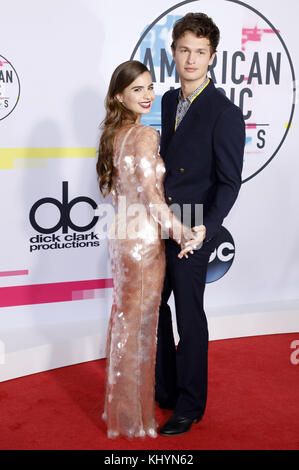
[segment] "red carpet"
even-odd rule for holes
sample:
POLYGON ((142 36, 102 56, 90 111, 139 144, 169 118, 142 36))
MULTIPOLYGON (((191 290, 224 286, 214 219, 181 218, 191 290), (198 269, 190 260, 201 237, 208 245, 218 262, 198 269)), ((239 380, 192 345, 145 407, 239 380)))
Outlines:
MULTIPOLYGON (((124 450, 139 449, 155 450, 194 449, 273 449, 292 450, 299 449, 299 403, 298 399, 299 379, 299 366, 291 363, 290 356, 293 351, 290 347, 292 341, 299 340, 299 334, 288 334, 232 339, 210 342, 209 359, 209 389, 207 409, 204 419, 187 434, 171 438, 164 437, 129 440, 122 438, 113 441, 106 438, 105 426, 101 418, 104 387, 105 367, 105 360, 99 360, 58 369, 0 383, 0 449, 12 450, 19 449, 104 449, 109 450, 120 449, 124 450)), ((160 425, 170 416, 171 412, 157 408, 157 419, 160 425)))

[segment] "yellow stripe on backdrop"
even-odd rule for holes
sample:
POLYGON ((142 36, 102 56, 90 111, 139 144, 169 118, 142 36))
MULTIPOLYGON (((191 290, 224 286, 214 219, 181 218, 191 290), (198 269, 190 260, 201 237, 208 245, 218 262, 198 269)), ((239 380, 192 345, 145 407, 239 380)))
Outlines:
POLYGON ((34 168, 41 168, 46 167, 46 159, 51 158, 96 158, 96 147, 66 147, 64 148, 0 148, 0 169, 34 168))
MULTIPOLYGON (((289 125, 289 122, 286 122, 284 127, 287 129, 289 125)), ((292 121, 290 127, 291 129, 292 127, 292 121)))

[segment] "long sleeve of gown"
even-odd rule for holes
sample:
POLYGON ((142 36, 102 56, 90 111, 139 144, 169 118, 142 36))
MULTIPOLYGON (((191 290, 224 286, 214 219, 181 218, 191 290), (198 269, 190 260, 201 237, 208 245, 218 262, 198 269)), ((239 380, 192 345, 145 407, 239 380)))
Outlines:
POLYGON ((136 174, 139 183, 138 189, 142 202, 153 219, 160 225, 163 232, 171 237, 179 244, 185 239, 189 239, 193 236, 190 228, 182 224, 180 220, 174 215, 166 203, 164 198, 158 190, 156 183, 156 171, 159 142, 159 136, 156 130, 150 127, 142 127, 136 137, 136 141, 135 146, 136 152, 135 156, 136 174))

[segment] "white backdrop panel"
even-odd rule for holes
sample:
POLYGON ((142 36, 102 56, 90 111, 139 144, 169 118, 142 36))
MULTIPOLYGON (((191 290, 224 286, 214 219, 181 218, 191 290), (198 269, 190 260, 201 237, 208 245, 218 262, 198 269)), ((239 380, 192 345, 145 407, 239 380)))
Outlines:
MULTIPOLYGON (((258 149, 257 129, 247 129, 248 142, 244 165, 244 179, 250 175, 265 162, 279 144, 287 127, 293 99, 293 83, 289 59, 283 44, 273 32, 264 32, 270 25, 251 9, 227 0, 193 1, 175 9, 176 2, 157 0, 145 4, 134 0, 111 2, 100 0, 55 0, 40 2, 36 0, 12 0, 2 5, 0 36, 0 70, 5 68, 4 58, 13 65, 20 79, 20 98, 14 110, 4 119, 4 93, 13 95, 13 84, 5 83, 4 74, 0 75, 0 159, 1 256, 0 265, 1 326, 0 335, 0 381, 52 368, 105 356, 106 333, 112 299, 111 272, 106 239, 95 243, 96 225, 80 232, 67 223, 68 211, 62 213, 68 231, 53 230, 51 244, 70 242, 66 237, 85 236, 81 246, 45 247, 32 251, 30 240, 40 234, 30 223, 29 216, 32 206, 42 198, 53 198, 36 210, 36 223, 48 229, 56 225, 60 216, 59 207, 81 197, 69 213, 71 221, 79 227, 88 225, 94 216, 94 209, 89 203, 101 204, 95 170, 95 152, 99 137, 99 125, 104 116, 104 101, 111 74, 118 64, 130 58, 143 32, 156 19, 168 10, 136 50, 135 57, 143 59, 144 48, 151 47, 157 80, 155 86, 158 106, 161 94, 174 83, 174 75, 161 82, 155 54, 164 45, 170 58, 170 19, 189 11, 206 11, 222 29, 216 69, 217 86, 223 86, 228 94, 233 86, 231 75, 232 53, 241 50, 245 27, 252 32, 257 27, 264 31, 261 39, 245 42, 246 59, 252 64, 255 52, 259 54, 263 84, 258 84, 258 63, 251 71, 257 74, 250 85, 254 98, 245 100, 245 108, 253 111, 250 123, 268 124, 265 149, 258 149), (269 85, 265 85, 267 52, 272 52, 275 66, 278 53, 281 57, 280 82, 274 84, 273 74, 269 85), (223 72, 223 51, 228 51, 226 84, 221 83, 223 72)), ((296 107, 292 125, 283 144, 274 159, 257 175, 243 184, 238 200, 224 224, 234 241, 235 253, 230 269, 221 277, 206 285, 206 311, 210 327, 210 339, 294 331, 299 331, 299 259, 297 243, 299 233, 298 204, 297 112, 296 107)), ((283 9, 280 3, 269 0, 248 0, 245 4, 255 9, 276 27, 286 46, 296 75, 299 61, 296 21, 299 11, 297 2, 286 0, 283 9)), ((240 60, 238 74, 250 75, 250 68, 240 60)), ((156 124, 157 107, 150 118, 156 124)), ((241 87, 245 84, 235 87, 237 97, 241 87)))

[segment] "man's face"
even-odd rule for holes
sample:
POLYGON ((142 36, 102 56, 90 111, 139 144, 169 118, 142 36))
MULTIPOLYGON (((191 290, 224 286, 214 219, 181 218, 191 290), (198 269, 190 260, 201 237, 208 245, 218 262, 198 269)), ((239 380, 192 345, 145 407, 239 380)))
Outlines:
POLYGON ((210 43, 208 39, 204 37, 198 37, 193 33, 187 30, 184 35, 179 38, 176 43, 176 49, 172 51, 177 70, 180 77, 181 81, 189 81, 200 82, 204 80, 208 70, 208 66, 212 64, 215 56, 215 53, 211 55, 210 43))

